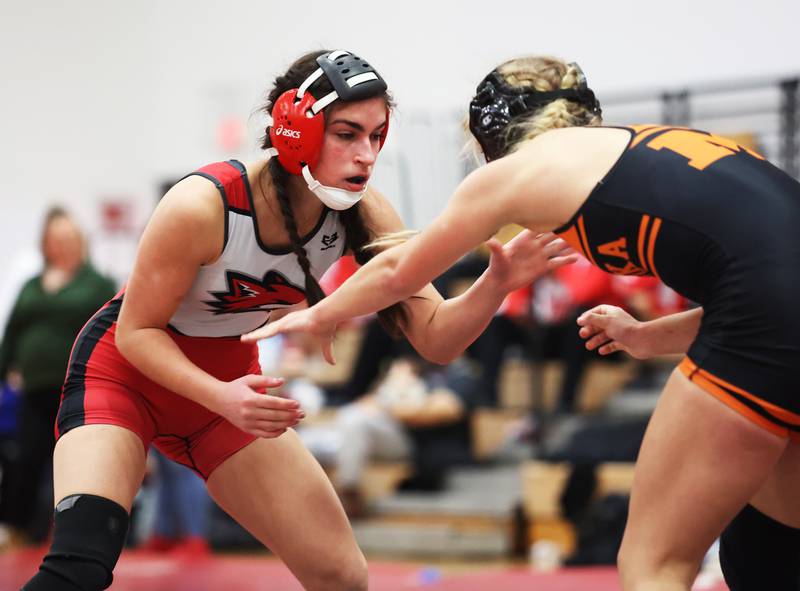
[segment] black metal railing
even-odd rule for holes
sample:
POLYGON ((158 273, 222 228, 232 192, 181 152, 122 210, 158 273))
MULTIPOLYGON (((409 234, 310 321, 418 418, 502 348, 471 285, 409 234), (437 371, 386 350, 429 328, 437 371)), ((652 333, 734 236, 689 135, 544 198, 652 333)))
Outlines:
POLYGON ((659 123, 702 128, 722 134, 751 134, 766 157, 795 178, 800 178, 800 75, 768 77, 717 82, 664 90, 640 90, 601 97, 605 123, 659 123))

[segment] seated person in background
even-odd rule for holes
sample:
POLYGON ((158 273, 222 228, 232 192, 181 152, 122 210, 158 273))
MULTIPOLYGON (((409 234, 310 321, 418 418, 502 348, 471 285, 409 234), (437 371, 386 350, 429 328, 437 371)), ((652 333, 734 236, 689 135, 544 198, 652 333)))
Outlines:
POLYGON ((471 415, 479 399, 480 389, 479 374, 474 365, 461 357, 445 367, 424 363, 422 368, 418 368, 425 382, 427 393, 425 397, 416 401, 402 398, 390 407, 392 414, 405 425, 412 442, 412 453, 413 473, 399 486, 403 490, 419 490, 434 491, 443 489, 448 471, 455 466, 469 464, 474 461, 472 446, 471 415))
POLYGON ((469 463, 472 459, 469 419, 476 395, 478 382, 476 374, 464 360, 457 360, 445 367, 433 365, 410 352, 391 361, 387 372, 374 389, 353 402, 340 408, 332 427, 307 425, 297 430, 311 450, 323 462, 333 464, 336 469, 335 483, 350 518, 362 516, 366 508, 361 489, 363 473, 369 460, 411 460, 413 472, 401 487, 407 489, 436 490, 441 488, 447 469, 458 464, 469 463))
POLYGON ((581 257, 568 272, 556 268, 533 284, 531 308, 534 324, 532 331, 532 354, 536 360, 562 360, 564 369, 555 410, 555 414, 570 414, 576 411, 576 398, 589 361, 599 358, 586 348, 583 341, 574 329, 576 319, 585 311, 602 302, 615 301, 610 275, 591 265, 585 258, 581 257))
MULTIPOLYGON (((369 315, 347 322, 348 326, 362 331, 362 337, 358 345, 358 352, 349 376, 345 383, 325 386, 326 404, 333 406, 340 406, 354 401, 373 388, 377 380, 386 370, 391 361, 400 355, 413 352, 413 349, 404 337, 394 338, 388 333, 377 315, 369 315)), ((357 270, 359 265, 352 256, 343 256, 326 273, 320 281, 320 285, 326 295, 330 294, 357 270)), ((312 353, 318 348, 314 342, 307 353, 312 353)), ((436 288, 441 290, 441 285, 435 284, 436 288)), ((488 259, 484 269, 488 266, 488 259)), ((444 290, 440 293, 449 293, 444 290)))
MULTIPOLYGON (((474 361, 480 383, 477 389, 476 405, 482 407, 498 407, 498 380, 503 359, 508 348, 518 346, 528 349, 531 343, 530 335, 531 319, 530 308, 531 286, 527 285, 507 294, 503 302, 485 330, 467 350, 467 355, 474 361)), ((454 298, 479 277, 488 268, 490 253, 484 244, 470 252, 432 282, 440 292, 454 298)), ((500 229, 494 237, 502 243, 506 243, 517 235, 523 228, 514 223, 500 229)))
POLYGON ((392 338, 383 327, 377 316, 373 315, 365 318, 360 328, 363 332, 354 364, 348 379, 342 385, 335 385, 326 387, 328 402, 331 406, 340 406, 354 401, 374 387, 378 379, 392 361, 399 356, 413 351, 407 340, 392 338))
POLYGON ((532 285, 509 294, 504 303, 485 331, 469 349, 469 353, 478 363, 481 369, 481 389, 483 406, 498 406, 498 380, 504 356, 509 346, 519 346, 535 360, 560 360, 564 362, 564 372, 555 413, 564 414, 574 412, 575 398, 588 361, 597 356, 586 350, 583 341, 574 329, 575 320, 582 312, 603 301, 615 300, 609 275, 592 266, 581 257, 574 265, 557 269, 546 274, 532 285))

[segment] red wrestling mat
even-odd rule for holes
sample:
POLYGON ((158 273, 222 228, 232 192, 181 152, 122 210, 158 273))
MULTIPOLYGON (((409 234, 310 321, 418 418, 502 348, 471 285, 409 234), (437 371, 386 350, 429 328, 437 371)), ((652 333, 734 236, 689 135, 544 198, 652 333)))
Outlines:
MULTIPOLYGON (((302 591, 302 587, 280 561, 269 555, 216 556, 196 559, 176 559, 163 555, 140 553, 130 550, 125 552, 117 567, 111 591, 302 591)), ((371 561, 369 566, 371 591, 401 591, 412 590, 435 591, 529 591, 533 589, 540 591, 617 591, 619 587, 616 571, 613 567, 563 569, 548 573, 535 572, 523 567, 487 567, 485 571, 456 574, 453 567, 448 567, 444 573, 438 568, 402 563, 371 561)), ((21 586, 35 571, 38 566, 43 550, 26 550, 0 554, 0 591, 18 591, 21 586)), ((726 591, 725 584, 703 584, 699 581, 694 591, 726 591)))
MULTIPOLYGON (((424 587, 433 591, 532 591, 620 591, 620 585, 615 567, 599 567, 567 568, 547 573, 540 572, 518 567, 461 575, 450 575, 435 584, 424 587)), ((692 591, 728 591, 727 586, 714 577, 712 581, 706 577, 700 576, 695 584, 692 591)), ((393 587, 384 587, 387 591, 393 587)))

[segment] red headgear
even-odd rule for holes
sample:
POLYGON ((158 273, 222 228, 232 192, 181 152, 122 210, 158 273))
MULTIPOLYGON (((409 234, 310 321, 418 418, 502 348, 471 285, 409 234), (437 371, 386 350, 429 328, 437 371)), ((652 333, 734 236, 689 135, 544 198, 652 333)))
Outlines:
MULTIPOLYGON (((318 68, 296 89, 286 91, 275 101, 272 111, 273 123, 268 130, 273 148, 277 150, 279 163, 291 174, 300 175, 304 165, 312 169, 316 166, 322 146, 325 126, 323 109, 337 99, 349 102, 371 98, 386 92, 387 85, 377 72, 363 59, 341 50, 317 57, 318 68), (335 89, 317 101, 307 90, 323 74, 335 89)), ((388 131, 388 107, 387 120, 381 135, 380 144, 382 148, 388 131)))

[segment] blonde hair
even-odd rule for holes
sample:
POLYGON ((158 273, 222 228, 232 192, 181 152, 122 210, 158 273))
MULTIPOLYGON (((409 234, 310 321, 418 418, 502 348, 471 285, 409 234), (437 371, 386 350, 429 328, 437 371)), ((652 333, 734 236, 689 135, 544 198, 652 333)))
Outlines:
MULTIPOLYGON (((562 98, 555 100, 517 122, 511 123, 507 132, 509 139, 509 153, 516 151, 522 142, 532 139, 543 133, 552 129, 579 126, 596 126, 602 123, 601 116, 593 113, 582 104, 562 98)), ((500 65, 497 69, 509 85, 516 87, 532 87, 540 91, 550 91, 562 89, 575 88, 579 86, 579 70, 575 64, 566 64, 562 59, 546 56, 534 56, 514 59, 500 65)))
MULTIPOLYGON (((517 151, 524 142, 552 129, 581 126, 595 126, 603 124, 600 113, 594 113, 583 104, 561 97, 511 123, 504 132, 508 154, 517 151)), ((582 73, 575 63, 568 64, 561 59, 550 56, 527 56, 510 60, 499 65, 496 69, 509 86, 520 88, 532 88, 538 91, 546 92, 579 87, 582 73)), ((480 152, 480 146, 473 137, 471 143, 472 151, 480 152)), ((464 124, 468 130, 468 120, 464 124)))
POLYGON ((397 232, 385 234, 378 237, 363 247, 362 248, 366 250, 384 250, 405 243, 419 233, 417 230, 405 230, 397 232))

